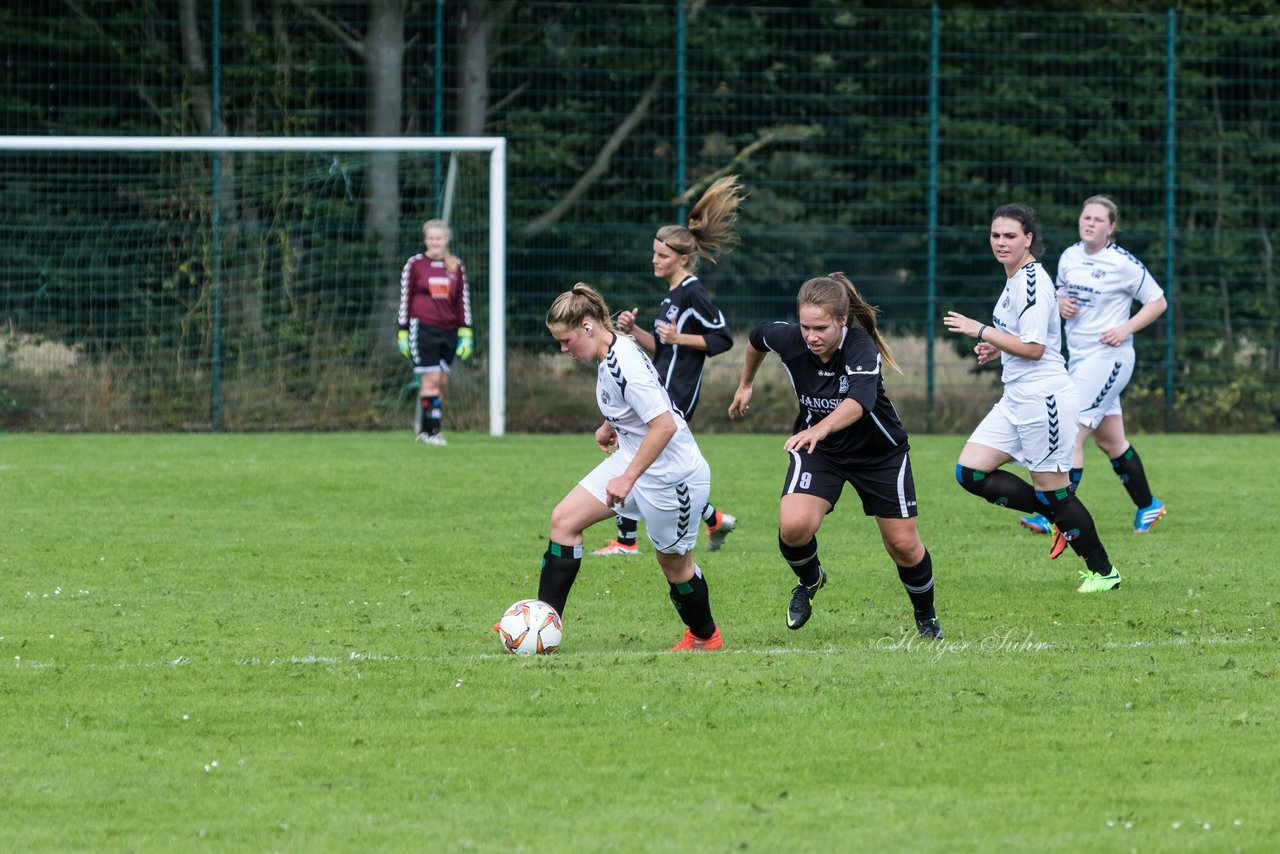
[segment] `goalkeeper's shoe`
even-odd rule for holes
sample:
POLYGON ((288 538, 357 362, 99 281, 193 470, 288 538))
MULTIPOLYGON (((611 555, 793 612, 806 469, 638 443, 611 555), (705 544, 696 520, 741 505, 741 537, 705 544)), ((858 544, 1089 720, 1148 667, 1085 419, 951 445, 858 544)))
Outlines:
POLYGON ((723 544, 727 535, 736 529, 736 517, 717 510, 715 514, 715 523, 707 526, 708 538, 708 551, 714 551, 719 550, 723 544))
POLYGON ((417 435, 416 442, 418 443, 437 446, 447 446, 447 442, 441 433, 433 433, 429 434, 424 432, 417 435))
POLYGON ((1104 575, 1085 570, 1079 572, 1080 582, 1077 591, 1083 593, 1090 593, 1118 589, 1121 584, 1121 576, 1113 566, 1108 574, 1104 575))
POLYGON ((787 624, 789 629, 798 630, 808 621, 812 613, 812 607, 811 603, 818 590, 824 586, 827 580, 826 570, 820 566, 819 570, 820 576, 818 581, 810 587, 802 583, 796 585, 793 589, 787 613, 787 624))
POLYGON ((1148 507, 1138 509, 1135 516, 1134 527, 1134 533, 1147 533, 1166 513, 1166 507, 1164 503, 1153 497, 1152 502, 1148 507))
POLYGON ((690 629, 686 627, 683 637, 676 645, 672 647, 670 651, 713 651, 722 649, 723 643, 720 629, 716 626, 711 637, 705 639, 695 636, 690 629))
POLYGON ((605 546, 592 552, 593 555, 607 556, 608 555, 639 555, 638 543, 627 545, 616 540, 612 540, 605 546))
POLYGON ((1027 516, 1020 516, 1020 524, 1034 533, 1041 534, 1050 534, 1053 530, 1052 524, 1048 518, 1041 514, 1037 513, 1027 516))

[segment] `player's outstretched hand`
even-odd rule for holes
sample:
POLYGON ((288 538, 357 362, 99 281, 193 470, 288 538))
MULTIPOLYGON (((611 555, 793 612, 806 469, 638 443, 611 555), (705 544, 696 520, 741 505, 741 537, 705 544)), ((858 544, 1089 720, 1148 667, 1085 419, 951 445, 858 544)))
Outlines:
POLYGON ((752 386, 739 386, 735 392, 734 397, 728 408, 728 414, 730 418, 741 417, 746 415, 753 392, 752 386))

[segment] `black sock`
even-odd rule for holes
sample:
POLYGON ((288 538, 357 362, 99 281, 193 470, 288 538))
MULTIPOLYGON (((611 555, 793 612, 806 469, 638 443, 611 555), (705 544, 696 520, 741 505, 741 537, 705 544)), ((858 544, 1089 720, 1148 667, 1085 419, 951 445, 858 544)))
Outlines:
POLYGON ((420 398, 422 413, 421 427, 422 432, 432 435, 439 433, 441 429, 442 403, 440 396, 433 396, 420 398))
POLYGON ((930 553, 926 550, 923 559, 914 566, 909 567, 897 566, 898 572, 903 585, 911 601, 917 619, 935 618, 934 599, 934 580, 930 553))
POLYGON ((714 525, 716 520, 716 509, 712 503, 708 502, 703 509, 702 514, 702 520, 709 526, 714 525))
POLYGON ((801 546, 791 546, 785 543, 779 535, 779 550, 801 583, 808 587, 812 587, 820 582, 820 563, 818 557, 818 545, 815 537, 811 538, 809 542, 801 546))
POLYGON ((631 546, 635 545, 637 541, 638 521, 621 516, 617 516, 617 531, 618 529, 617 541, 621 544, 631 546))
POLYGON ((542 558, 542 566, 539 583, 538 598, 555 608, 562 618, 569 593, 581 566, 583 545, 567 546, 549 540, 548 547, 542 558))
POLYGON ((695 564, 693 576, 687 581, 673 584, 669 582, 670 597, 681 619, 696 637, 705 640, 713 636, 716 627, 711 613, 708 585, 699 567, 695 564))
POLYGON ((1142 462, 1135 449, 1131 444, 1128 449, 1118 457, 1111 460, 1111 466, 1122 483, 1136 506, 1141 509, 1150 506, 1153 501, 1153 496, 1149 487, 1142 462))
POLYGON ((1099 574, 1108 574, 1112 567, 1106 552, 1099 539, 1093 519, 1085 506, 1068 486, 1048 493, 1039 493, 1047 506, 1044 512, 1055 524, 1075 554, 1084 559, 1089 570, 1099 574))
POLYGON ((1028 514, 1041 512, 1044 506, 1036 499, 1036 492, 1031 485, 1014 475, 1001 469, 984 472, 956 464, 956 479, 964 489, 983 498, 991 503, 1021 511, 1028 514))

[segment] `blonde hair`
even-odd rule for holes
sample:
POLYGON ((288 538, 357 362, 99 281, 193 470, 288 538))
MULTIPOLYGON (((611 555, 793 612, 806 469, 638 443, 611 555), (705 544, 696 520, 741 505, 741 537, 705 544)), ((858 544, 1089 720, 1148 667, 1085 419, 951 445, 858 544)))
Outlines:
POLYGON ((587 283, 578 282, 568 291, 562 293, 555 298, 546 316, 546 326, 551 330, 557 328, 572 329, 590 320, 601 324, 603 329, 617 334, 611 320, 611 312, 603 297, 587 283))
POLYGON ((1090 204, 1097 204, 1103 207, 1107 210, 1110 222, 1113 227, 1112 233, 1118 229, 1118 204, 1108 196, 1099 194, 1091 196, 1084 201, 1081 206, 1081 211, 1090 204))
POLYGON ((434 228, 438 228, 443 230, 445 234, 446 245, 443 260, 449 273, 455 273, 459 265, 459 259, 448 250, 448 243, 452 235, 451 230, 445 221, 441 219, 430 219, 423 224, 423 238, 425 243, 428 230, 434 228))
POLYGON ((740 240, 734 229, 737 219, 737 209, 745 197, 737 175, 719 178, 707 189, 689 214, 688 226, 670 225, 659 228, 655 238, 679 254, 689 256, 687 266, 690 271, 696 270, 699 257, 716 263, 715 255, 729 250, 740 240))
POLYGON ((826 276, 811 278, 802 285, 797 297, 797 307, 811 305, 824 310, 833 318, 845 318, 847 327, 855 322, 871 336, 885 364, 901 373, 901 369, 896 362, 889 347, 878 331, 876 321, 878 310, 865 301, 847 276, 841 272, 833 272, 826 276))

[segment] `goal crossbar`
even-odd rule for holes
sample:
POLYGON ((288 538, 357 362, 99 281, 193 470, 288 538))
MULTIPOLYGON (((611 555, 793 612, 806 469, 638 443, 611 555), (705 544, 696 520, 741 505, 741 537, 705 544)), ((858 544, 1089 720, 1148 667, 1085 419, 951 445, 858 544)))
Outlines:
POLYGON ((213 153, 269 151, 307 152, 476 152, 489 154, 489 327, 487 331, 489 366, 489 422, 491 435, 500 436, 505 433, 506 371, 505 319, 506 141, 504 137, 305 137, 95 136, 0 136, 0 151, 115 151, 119 152, 202 151, 213 153))

